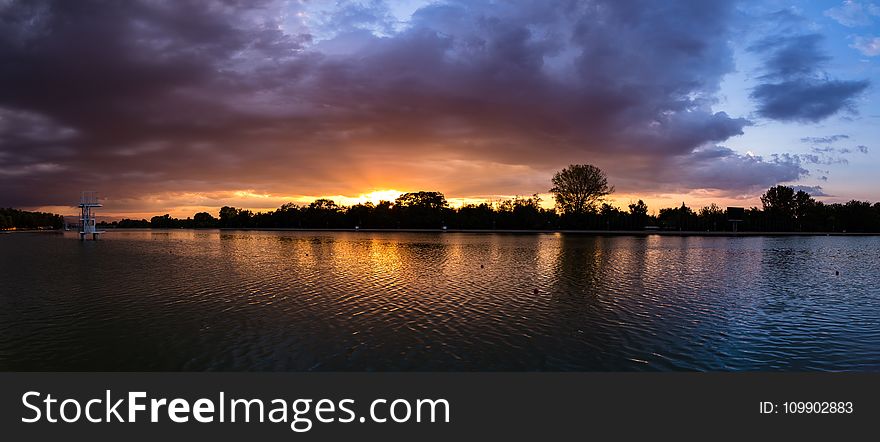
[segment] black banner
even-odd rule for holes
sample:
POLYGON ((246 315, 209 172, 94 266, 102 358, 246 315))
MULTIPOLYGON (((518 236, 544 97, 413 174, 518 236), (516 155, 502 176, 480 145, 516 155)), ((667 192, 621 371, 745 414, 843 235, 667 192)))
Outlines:
POLYGON ((880 413, 878 390, 879 373, 359 373, 0 373, 0 424, 5 440, 189 440, 340 440, 359 437, 368 440, 548 440, 573 439, 624 440, 663 437, 709 440, 732 436, 762 440, 772 437, 786 438, 870 434, 880 413))

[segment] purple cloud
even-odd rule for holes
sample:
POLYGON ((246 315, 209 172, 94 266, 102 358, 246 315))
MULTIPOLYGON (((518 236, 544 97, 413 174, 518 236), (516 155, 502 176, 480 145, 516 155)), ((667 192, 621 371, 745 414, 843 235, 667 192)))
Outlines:
MULTIPOLYGON (((503 2, 496 5, 462 0, 424 6, 406 24, 396 23, 381 2, 365 3, 313 18, 285 2, 191 2, 187 1, 77 2, 12 2, 0 5, 0 120, 0 168, 21 170, 16 175, 0 174, 4 205, 67 204, 81 188, 99 188, 110 198, 137 198, 161 192, 211 192, 243 189, 274 194, 355 194, 376 185, 431 186, 455 196, 527 193, 546 190, 551 172, 572 162, 592 162, 607 170, 622 191, 714 189, 736 192, 798 179, 807 173, 794 156, 756 157, 714 146, 742 133, 752 122, 714 109, 721 78, 734 69, 729 27, 734 5, 714 2, 503 2)), ((800 83, 787 80, 755 90, 765 116, 802 120, 820 119, 847 105, 862 83, 800 83), (789 103, 784 94, 800 96, 802 103, 789 103), (814 104, 809 96, 826 97, 814 104)), ((779 57, 779 72, 809 71, 808 64, 787 63, 779 57)))

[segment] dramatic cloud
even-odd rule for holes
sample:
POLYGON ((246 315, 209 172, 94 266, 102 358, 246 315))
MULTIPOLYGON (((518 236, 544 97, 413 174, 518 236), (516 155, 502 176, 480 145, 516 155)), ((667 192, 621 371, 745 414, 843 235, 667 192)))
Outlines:
MULTIPOLYGON (((158 200, 180 194, 196 204, 206 195, 258 195, 275 204, 279 195, 353 195, 381 188, 441 190, 454 197, 543 192, 553 171, 573 162, 591 162, 607 170, 621 192, 715 190, 740 193, 806 176, 797 155, 752 156, 715 146, 742 133, 752 122, 716 109, 720 80, 734 69, 729 23, 736 11, 729 2, 579 1, 527 1, 490 3, 457 1, 427 4, 402 21, 382 2, 344 2, 319 10, 279 1, 2 2, 0 10, 0 184, 5 190, 0 205, 22 206, 68 204, 81 189, 97 189, 115 201, 158 200)), ((764 42, 757 51, 768 56, 768 77, 753 93, 763 117, 815 122, 846 108, 868 82, 817 79, 815 73, 827 57, 818 51, 816 36, 764 42)))
POLYGON ((840 80, 830 79, 822 70, 823 65, 830 59, 820 48, 821 34, 809 34, 793 36, 783 34, 767 38, 750 47, 751 51, 764 56, 766 74, 761 77, 764 82, 755 87, 751 95, 758 105, 757 111, 760 116, 776 120, 808 123, 821 121, 843 110, 854 112, 854 99, 869 86, 868 80, 840 80))

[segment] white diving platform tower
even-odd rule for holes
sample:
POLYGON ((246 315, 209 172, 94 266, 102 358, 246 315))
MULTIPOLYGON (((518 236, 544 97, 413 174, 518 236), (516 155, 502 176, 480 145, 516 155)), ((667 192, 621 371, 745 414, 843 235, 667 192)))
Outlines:
POLYGON ((102 207, 98 200, 97 192, 93 191, 83 191, 79 205, 77 206, 81 208, 80 226, 80 240, 84 240, 86 235, 91 234, 93 241, 97 239, 99 234, 105 232, 101 231, 98 231, 96 227, 96 217, 94 211, 91 209, 102 207))

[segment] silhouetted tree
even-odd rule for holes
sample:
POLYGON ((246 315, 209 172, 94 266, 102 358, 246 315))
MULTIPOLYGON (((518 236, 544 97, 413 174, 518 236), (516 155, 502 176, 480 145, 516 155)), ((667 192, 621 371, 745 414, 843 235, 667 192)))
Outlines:
POLYGON ((768 216, 771 224, 771 228, 779 230, 787 230, 791 226, 795 213, 795 193, 793 188, 781 185, 770 187, 761 197, 761 200, 764 211, 768 216))
POLYGON ((724 229, 727 223, 727 217, 724 210, 723 210, 714 203, 711 204, 700 209, 699 213, 697 215, 700 230, 712 231, 716 231, 720 229, 724 229))
POLYGON ((199 212, 194 215, 192 219, 193 227, 196 228, 212 228, 217 226, 218 220, 209 213, 205 212, 199 212))
POLYGON ((478 205, 471 204, 462 206, 457 212, 455 227, 462 229, 493 229, 497 228, 496 212, 488 203, 482 203, 478 205))
POLYGON ((571 165, 556 173, 552 179, 553 186, 549 191, 554 195, 557 209, 562 213, 568 215, 580 215, 595 211, 596 205, 603 197, 611 194, 614 190, 613 186, 609 186, 606 174, 598 167, 588 164, 581 165, 571 165))
POLYGON ((798 190, 794 195, 793 200, 793 217, 797 224, 798 231, 803 231, 805 224, 808 225, 808 217, 816 203, 816 201, 807 193, 802 190, 798 190))
POLYGON ((293 203, 285 203, 273 212, 273 227, 303 227, 301 208, 293 203))
POLYGON ((243 228, 254 227, 253 222, 254 213, 249 210, 239 209, 234 207, 224 206, 219 210, 219 227, 232 228, 243 228))
POLYGON ((375 208, 371 202, 366 202, 366 203, 354 205, 348 208, 345 213, 349 224, 360 227, 365 227, 369 225, 375 208))
POLYGON ((374 208, 371 215, 370 227, 377 228, 394 228, 397 224, 395 220, 394 220, 393 205, 390 201, 381 200, 374 208))
POLYGON ((851 200, 843 205, 836 208, 839 213, 838 217, 841 221, 841 227, 843 231, 852 232, 867 232, 876 229, 878 222, 877 214, 873 209, 870 202, 864 201, 851 200))
POLYGON ((304 224, 312 227, 329 228, 337 228, 342 226, 342 221, 343 215, 339 206, 333 200, 327 199, 318 199, 308 205, 303 211, 304 224))
POLYGON ((9 208, 0 208, 0 229, 61 229, 64 225, 64 218, 60 215, 44 212, 32 212, 9 208))
POLYGON ((542 200, 536 193, 529 197, 523 197, 517 196, 512 199, 502 201, 497 204, 497 210, 492 218, 493 224, 491 228, 504 229, 546 229, 551 227, 553 219, 553 214, 548 212, 540 206, 542 200))
POLYGON ((628 218, 627 213, 607 203, 603 203, 600 208, 599 213, 600 220, 605 225, 603 227, 607 230, 613 230, 629 228, 626 226, 628 218))
POLYGON ((173 228, 174 224, 169 214, 164 214, 166 215, 152 217, 150 221, 150 226, 153 228, 173 228))
POLYGON ((117 228, 150 228, 150 222, 145 219, 138 220, 134 220, 125 218, 115 223, 117 228))
POLYGON ((103 221, 97 223, 98 228, 119 228, 123 229, 128 228, 150 228, 151 226, 150 222, 146 220, 134 220, 126 218, 116 221, 109 222, 103 221))
MULTIPOLYGON (((664 229, 687 231, 692 230, 715 231, 729 229, 728 214, 714 203, 702 208, 696 213, 683 203, 680 207, 661 209, 657 217, 648 214, 648 206, 641 200, 628 206, 628 212, 607 203, 577 216, 541 208, 541 199, 537 194, 500 201, 494 204, 465 205, 457 209, 449 208, 443 193, 421 191, 402 194, 395 202, 381 201, 377 204, 367 203, 344 207, 328 199, 319 199, 305 206, 288 203, 271 212, 253 212, 226 206, 219 210, 219 219, 206 212, 196 213, 192 218, 176 219, 167 214, 153 217, 150 221, 125 219, 100 225, 107 227, 203 228, 218 227, 238 228, 265 227, 300 228, 439 228, 444 225, 461 229, 525 229, 529 230, 562 228, 623 230, 644 228, 648 223, 659 225, 664 229)), ((773 186, 762 197, 763 210, 754 206, 735 216, 740 220, 738 231, 778 231, 794 229, 805 231, 862 232, 880 232, 880 204, 854 200, 846 203, 823 204, 802 191, 796 192, 787 186, 773 186)), ((42 228, 63 225, 63 218, 57 215, 0 208, 0 228, 42 228)))
POLYGON ((219 211, 219 221, 220 227, 233 227, 233 223, 239 211, 235 207, 223 206, 219 211))
POLYGON ((438 228, 445 224, 444 216, 447 212, 447 201, 442 193, 431 191, 421 191, 401 194, 395 201, 394 206, 397 212, 400 227, 421 228, 438 228))
POLYGON ((428 191, 419 191, 417 192, 402 193, 395 201, 395 205, 398 207, 416 207, 432 209, 439 209, 447 206, 447 202, 444 195, 440 192, 428 191))
POLYGON ((632 227, 637 229, 641 229, 645 227, 648 217, 648 208, 646 204, 640 199, 637 203, 631 204, 628 206, 632 223, 632 227))
POLYGON ((658 216, 658 220, 662 227, 672 230, 678 230, 683 231, 695 229, 697 222, 697 215, 688 207, 683 203, 679 208, 667 208, 661 209, 658 216))

